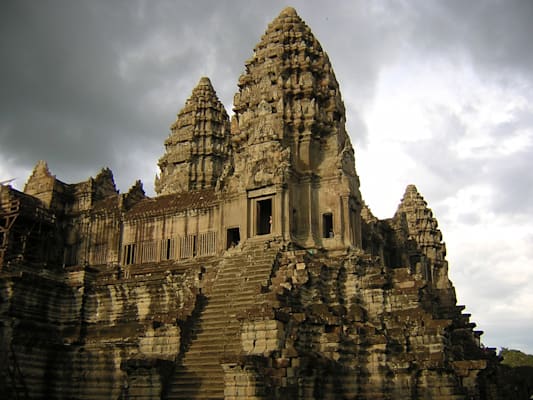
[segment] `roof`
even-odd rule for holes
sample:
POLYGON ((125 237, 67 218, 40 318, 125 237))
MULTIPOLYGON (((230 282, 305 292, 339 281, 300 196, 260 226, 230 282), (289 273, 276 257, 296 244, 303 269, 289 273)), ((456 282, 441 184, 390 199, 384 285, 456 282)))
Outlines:
POLYGON ((218 197, 213 189, 205 189, 207 190, 193 191, 176 194, 172 194, 160 196, 153 198, 149 198, 140 201, 131 208, 127 214, 129 217, 133 217, 145 214, 162 214, 171 211, 178 212, 193 209, 197 210, 211 207, 217 203, 218 203, 218 197))
POLYGON ((119 199, 120 195, 113 195, 105 198, 101 200, 96 201, 92 207, 92 211, 102 211, 106 210, 107 211, 115 209, 118 209, 119 205, 119 199))

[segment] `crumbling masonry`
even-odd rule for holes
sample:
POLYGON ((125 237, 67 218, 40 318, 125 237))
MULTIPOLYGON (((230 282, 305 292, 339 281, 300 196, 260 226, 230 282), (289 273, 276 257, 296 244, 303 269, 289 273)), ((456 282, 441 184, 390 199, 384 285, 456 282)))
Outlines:
POLYGON ((4 184, 0 189, 0 391, 4 398, 115 399, 497 399, 494 353, 480 345, 480 333, 456 303, 454 288, 448 278, 445 246, 433 214, 415 187, 409 185, 393 218, 379 221, 362 200, 352 147, 345 126, 345 109, 331 63, 313 34, 292 8, 287 8, 269 25, 239 79, 231 122, 208 78, 202 77, 172 126, 155 184, 158 197, 146 197, 139 181, 125 195, 117 192, 111 171, 105 168, 94 178, 75 184, 63 183, 50 173, 45 162, 38 162, 22 193, 4 184))

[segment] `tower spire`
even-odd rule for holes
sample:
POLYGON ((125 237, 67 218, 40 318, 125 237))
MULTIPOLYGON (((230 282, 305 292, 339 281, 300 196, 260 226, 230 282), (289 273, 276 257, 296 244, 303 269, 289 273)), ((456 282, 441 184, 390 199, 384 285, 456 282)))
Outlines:
MULTIPOLYGON (((232 137, 236 153, 248 150, 251 146, 270 147, 269 151, 285 152, 283 162, 291 165, 292 172, 301 175, 319 174, 323 176, 336 174, 340 167, 347 174, 355 177, 352 146, 345 130, 345 110, 338 84, 328 57, 309 28, 292 7, 283 10, 270 24, 254 50, 254 55, 245 63, 245 71, 239 79, 239 90, 234 99, 235 116, 232 122, 232 137), (350 158, 351 162, 341 162, 341 158, 350 158)), ((250 156, 249 151, 245 157, 249 161, 239 166, 239 156, 236 154, 236 171, 253 168, 249 162, 250 156)))
POLYGON ((428 261, 430 269, 430 277, 437 289, 450 290, 451 284, 448 278, 448 266, 445 258, 446 254, 446 247, 442 239, 442 233, 438 227, 438 223, 427 203, 419 192, 415 185, 411 184, 407 186, 403 197, 393 219, 398 221, 404 218, 407 226, 408 235, 415 241, 418 247, 428 261))
POLYGON ((183 107, 179 112, 176 120, 171 127, 171 133, 165 142, 165 153, 159 161, 160 176, 156 178, 155 189, 158 194, 169 194, 215 187, 217 180, 220 176, 229 153, 229 118, 224 107, 218 98, 209 78, 202 77, 183 107))

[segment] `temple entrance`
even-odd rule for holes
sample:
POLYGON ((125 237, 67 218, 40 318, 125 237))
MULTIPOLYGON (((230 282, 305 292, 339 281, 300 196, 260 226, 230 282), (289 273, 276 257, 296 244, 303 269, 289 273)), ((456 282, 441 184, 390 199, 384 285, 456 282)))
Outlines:
POLYGON ((271 233, 272 223, 272 199, 266 199, 264 200, 258 200, 256 204, 257 204, 256 223, 257 221, 257 235, 265 235, 271 233))

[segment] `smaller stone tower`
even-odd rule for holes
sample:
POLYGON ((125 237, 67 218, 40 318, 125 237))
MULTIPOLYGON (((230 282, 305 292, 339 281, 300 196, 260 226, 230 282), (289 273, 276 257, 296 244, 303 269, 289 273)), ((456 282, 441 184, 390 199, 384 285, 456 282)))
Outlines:
POLYGON ((441 299, 441 301, 449 306, 454 305, 456 300, 455 291, 448 277, 448 265, 446 259, 446 247, 442 237, 442 233, 438 227, 438 223, 427 203, 417 189, 415 185, 408 185, 401 202, 395 214, 393 220, 397 226, 403 226, 407 230, 408 240, 412 241, 416 244, 416 248, 420 250, 423 256, 418 262, 410 261, 416 265, 417 272, 421 273, 436 291, 441 299))
POLYGON ((223 170, 225 162, 229 154, 229 135, 230 131, 229 118, 210 81, 207 77, 202 77, 183 108, 178 114, 177 119, 171 127, 171 133, 165 142, 166 151, 159 161, 161 173, 155 182, 155 190, 160 195, 185 192, 191 190, 214 188, 223 170))
POLYGON ((38 161, 33 170, 31 175, 25 185, 24 192, 37 198, 49 207, 52 203, 54 188, 56 183, 56 179, 54 175, 52 175, 47 164, 44 160, 38 161))

